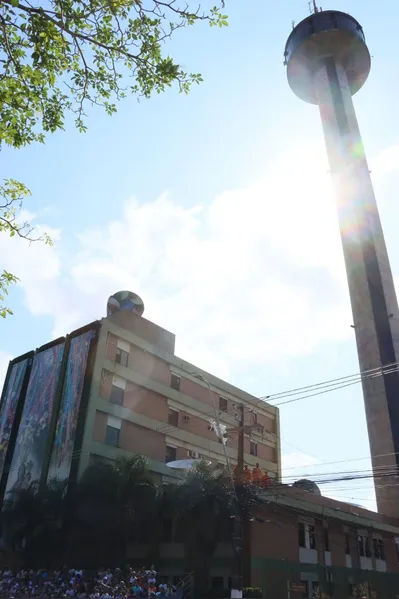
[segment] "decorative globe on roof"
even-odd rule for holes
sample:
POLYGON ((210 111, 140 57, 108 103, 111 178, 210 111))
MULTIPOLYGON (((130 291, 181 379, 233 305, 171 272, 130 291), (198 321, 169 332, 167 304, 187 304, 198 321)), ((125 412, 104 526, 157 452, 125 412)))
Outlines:
POLYGON ((109 297, 107 304, 107 317, 111 316, 118 311, 126 310, 139 315, 140 316, 144 313, 144 304, 142 299, 136 294, 132 292, 128 291, 119 291, 109 297))
POLYGON ((308 479, 301 479, 297 481, 295 481, 292 485, 292 487, 305 491, 312 493, 316 495, 321 495, 321 492, 317 484, 312 481, 308 479))

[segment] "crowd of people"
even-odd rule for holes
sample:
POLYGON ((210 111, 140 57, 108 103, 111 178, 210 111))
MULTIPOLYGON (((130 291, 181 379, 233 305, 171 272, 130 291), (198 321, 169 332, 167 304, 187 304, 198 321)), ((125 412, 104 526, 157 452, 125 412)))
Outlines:
POLYGON ((9 599, 29 597, 92 599, 126 599, 133 598, 150 599, 168 597, 179 598, 179 591, 177 587, 166 583, 158 583, 158 577, 154 565, 149 568, 142 567, 136 570, 129 566, 123 569, 90 571, 65 568, 56 571, 40 570, 24 570, 14 571, 7 567, 0 572, 0 596, 9 599))

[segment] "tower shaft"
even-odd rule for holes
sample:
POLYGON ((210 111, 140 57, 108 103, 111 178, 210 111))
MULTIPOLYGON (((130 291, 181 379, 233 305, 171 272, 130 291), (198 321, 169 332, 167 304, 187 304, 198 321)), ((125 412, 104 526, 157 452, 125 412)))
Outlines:
MULTIPOLYGON (((370 175, 352 100, 352 94, 344 67, 331 55, 320 61, 313 75, 314 92, 319 106, 337 205, 340 230, 350 294, 360 367, 361 371, 395 364, 399 357, 399 320, 398 305, 388 256, 370 175)), ((391 372, 379 376, 363 377, 363 389, 378 509, 382 513, 393 516, 399 516, 399 482, 397 475, 399 460, 399 372, 391 372)))

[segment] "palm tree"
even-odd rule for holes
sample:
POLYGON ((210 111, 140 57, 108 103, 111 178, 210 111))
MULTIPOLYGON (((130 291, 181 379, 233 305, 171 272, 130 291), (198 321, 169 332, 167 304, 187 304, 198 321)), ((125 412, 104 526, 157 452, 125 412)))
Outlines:
POLYGON ((43 487, 34 482, 26 489, 13 490, 4 501, 1 516, 2 531, 4 544, 15 552, 23 552, 25 562, 31 562, 34 555, 39 561, 44 558, 46 562, 49 555, 54 555, 54 546, 59 547, 60 535, 65 497, 65 484, 58 481, 53 480, 43 487))
POLYGON ((92 559, 96 562, 121 564, 126 557, 126 545, 136 533, 139 523, 143 522, 154 509, 157 493, 156 488, 152 481, 146 458, 138 454, 130 457, 117 459, 114 463, 94 464, 89 466, 76 486, 68 516, 69 524, 69 546, 77 560, 76 552, 79 547, 83 557, 88 562, 88 554, 92 554, 92 559))
MULTIPOLYGON (((183 481, 172 486, 169 492, 170 501, 175 505, 176 524, 183 531, 187 568, 195 573, 195 589, 199 596, 207 590, 209 582, 209 567, 222 533, 231 532, 239 501, 241 510, 249 509, 258 499, 256 489, 251 485, 244 485, 237 490, 226 471, 214 470, 204 464, 200 464, 195 468, 189 471, 183 481)), ((232 534, 228 535, 233 543, 232 534)))

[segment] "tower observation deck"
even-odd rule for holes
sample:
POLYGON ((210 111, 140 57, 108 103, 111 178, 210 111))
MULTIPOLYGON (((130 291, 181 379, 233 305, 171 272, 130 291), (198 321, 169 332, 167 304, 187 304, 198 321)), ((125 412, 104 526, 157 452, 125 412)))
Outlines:
POLYGON ((370 55, 361 25, 351 16, 342 12, 315 8, 315 12, 297 25, 290 34, 285 47, 285 62, 289 86, 300 99, 319 107, 336 201, 340 231, 348 281, 360 368, 362 372, 382 368, 375 371, 376 376, 364 376, 362 383, 378 509, 383 514, 399 517, 399 375, 396 367, 399 356, 399 313, 392 275, 370 175, 352 100, 352 96, 363 86, 370 72, 370 55))

